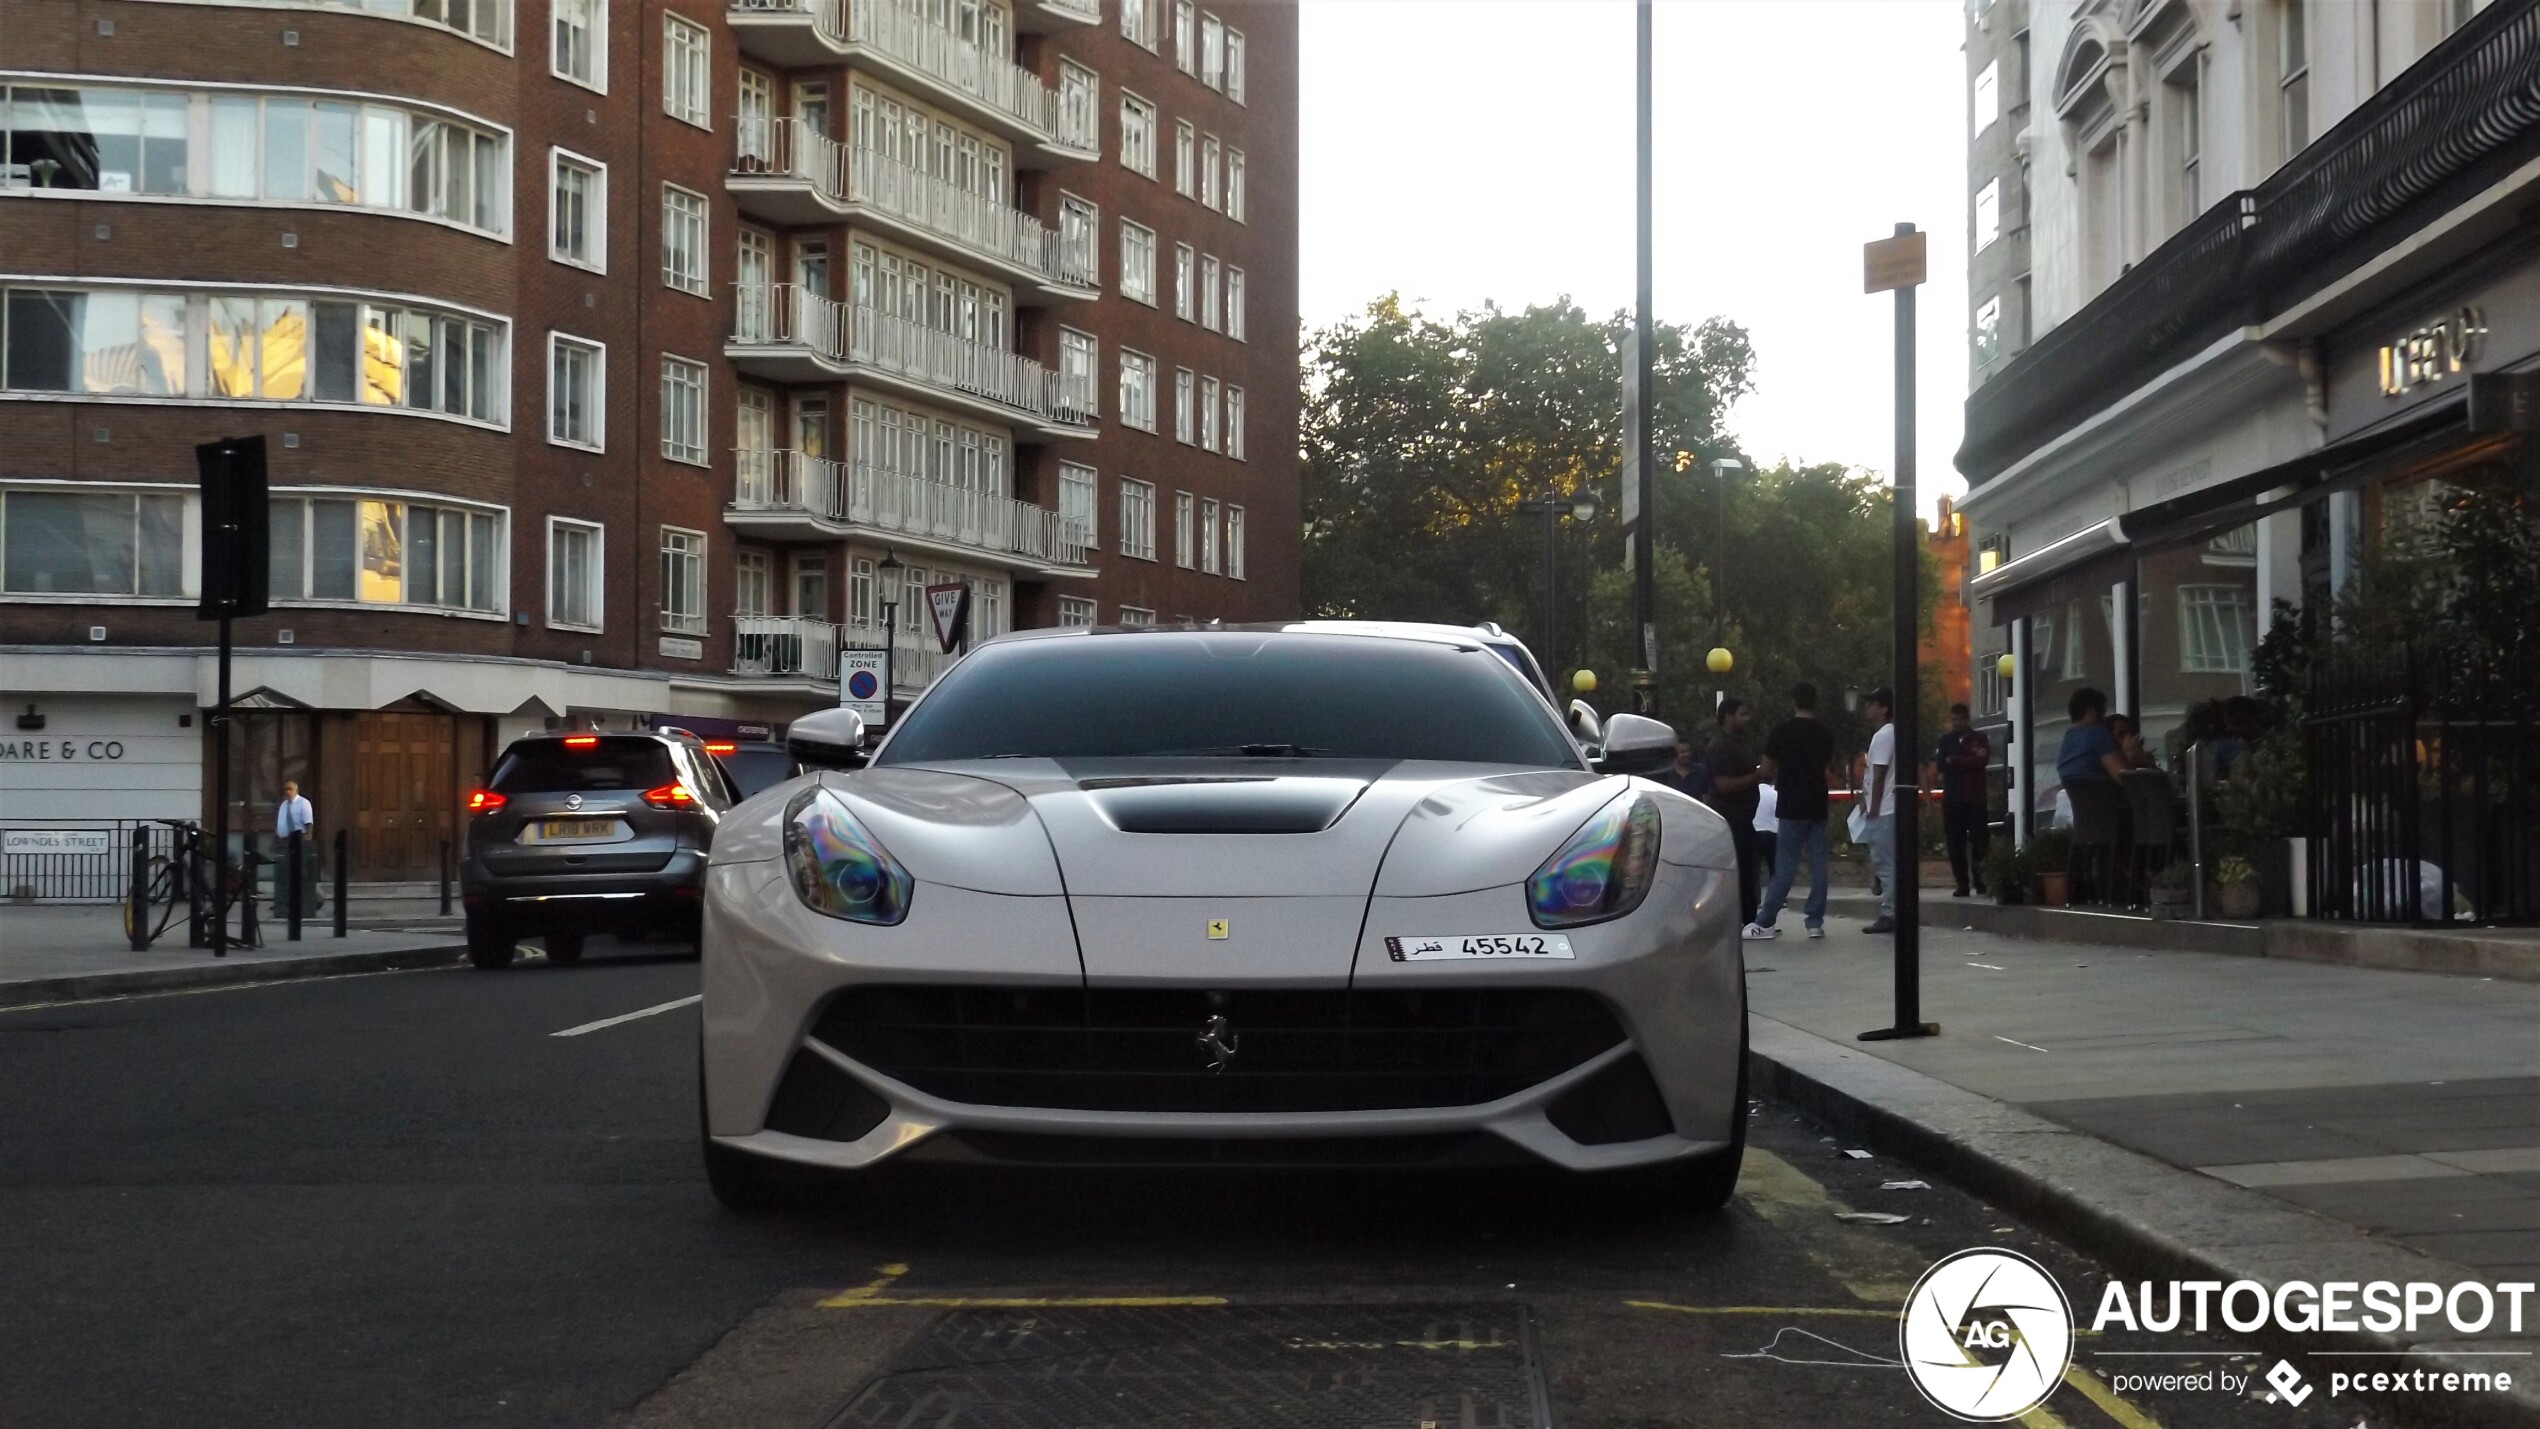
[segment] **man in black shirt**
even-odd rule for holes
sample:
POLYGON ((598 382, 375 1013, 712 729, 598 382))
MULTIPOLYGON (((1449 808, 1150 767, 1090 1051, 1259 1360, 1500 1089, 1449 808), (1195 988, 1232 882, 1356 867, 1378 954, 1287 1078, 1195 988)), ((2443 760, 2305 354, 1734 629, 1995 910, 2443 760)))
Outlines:
POLYGON ((1942 784, 1945 842, 1954 878, 1953 897, 1985 892, 1981 868, 1989 845, 1989 814, 1985 773, 1990 761, 1990 744, 1987 736, 1971 727, 1968 706, 1958 702, 1950 707, 1951 726, 1937 742, 1936 759, 1942 784))
POLYGON ((1701 761, 1711 777, 1705 800, 1728 822, 1738 862, 1739 907, 1742 924, 1753 922, 1757 911, 1763 861, 1755 824, 1759 801, 1760 770, 1743 748, 1741 737, 1751 723, 1752 715, 1741 698, 1731 697, 1722 700, 1717 713, 1718 728, 1701 761))
POLYGON ((1778 828, 1772 877, 1755 918, 1742 932, 1749 940, 1778 937, 1775 921, 1788 899, 1803 852, 1810 861, 1811 886, 1803 915, 1808 937, 1821 939, 1829 879, 1827 832, 1829 797, 1827 771, 1835 755, 1832 733, 1813 713, 1817 692, 1812 683, 1801 682, 1790 692, 1795 714, 1775 727, 1766 740, 1761 773, 1776 788, 1778 828))

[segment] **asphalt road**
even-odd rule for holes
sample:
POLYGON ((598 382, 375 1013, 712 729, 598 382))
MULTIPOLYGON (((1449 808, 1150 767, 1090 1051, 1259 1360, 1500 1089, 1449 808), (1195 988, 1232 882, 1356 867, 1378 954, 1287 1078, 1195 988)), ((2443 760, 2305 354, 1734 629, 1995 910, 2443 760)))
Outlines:
MULTIPOLYGON (((1561 1425, 1945 1425, 1896 1366, 1895 1311, 1913 1277, 1942 1254, 2000 1244, 2038 1256, 2088 1318, 2106 1274, 1935 1177, 1879 1158, 1859 1160, 1784 1107, 1759 1107, 1746 1182, 1726 1215, 1671 1222, 1588 1216, 1557 1188, 1517 1179, 1000 1174, 901 1182, 764 1223, 725 1216, 706 1193, 696 1153, 693 1006, 555 1035, 690 997, 694 963, 601 944, 584 966, 395 973, 0 1012, 0 1416, 8 1426, 825 1425, 927 1334, 970 1333, 977 1317, 1081 1316, 1091 1333, 1175 1334, 1212 1316, 1270 1315, 1284 1339, 1376 1334, 1399 1308, 1464 1328, 1384 1341, 1462 1354, 1476 1335, 1523 1334, 1561 1425), (1846 1208, 1906 1214, 1898 1226, 1841 1221, 1846 1208)), ((2321 1395, 2302 1411, 2215 1392, 2105 1394, 2114 1375, 2145 1366, 2114 1336, 2082 1340, 2087 1382, 2068 1381, 2031 1426, 2351 1425, 2321 1395)), ((2210 1357, 2161 1359, 2165 1371, 2265 1370, 2214 1338, 2210 1357)))

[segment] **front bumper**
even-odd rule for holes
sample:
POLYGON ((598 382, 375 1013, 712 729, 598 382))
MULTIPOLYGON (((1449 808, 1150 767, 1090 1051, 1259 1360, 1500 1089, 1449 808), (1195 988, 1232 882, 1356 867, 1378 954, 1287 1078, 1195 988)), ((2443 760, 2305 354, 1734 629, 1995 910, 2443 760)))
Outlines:
MULTIPOLYGON (((1069 1162, 1474 1164, 1497 1155, 1588 1172, 1659 1163, 1725 1146, 1735 1125, 1743 1004, 1735 879, 1722 871, 1667 865, 1640 911, 1614 922, 1570 931, 1576 960, 1520 964, 1392 963, 1385 937, 1526 927, 1522 892, 1508 889, 1438 898, 1373 900, 1348 985, 1372 995, 1405 991, 1564 989, 1590 993, 1610 1010, 1623 1039, 1527 1086, 1472 1104, 1341 1110, 1128 1110, 979 1104, 938 1096, 859 1061, 812 1033, 823 1010, 841 989, 878 984, 1070 991, 1087 986, 1065 900, 922 886, 903 925, 876 929, 821 917, 800 905, 775 863, 737 863, 709 870, 704 928, 704 1064, 708 1131, 723 1145, 787 1161, 851 1170, 895 1158, 1069 1162), (1580 1139, 1580 1105, 1621 1081, 1656 1090, 1656 1134, 1580 1139), (821 1136, 770 1127, 806 1125, 801 1102, 811 1082, 828 1088, 809 1124, 838 1128, 821 1136)), ((1211 968, 1194 966, 1172 982, 1193 989, 1211 986, 1211 968)), ((1337 989, 1343 979, 1277 980, 1266 987, 1337 989)))
POLYGON ((472 859, 462 870, 462 902, 468 910, 497 916, 506 927, 523 933, 556 929, 628 930, 697 922, 700 917, 707 856, 701 850, 679 849, 660 868, 629 873, 494 875, 472 859))

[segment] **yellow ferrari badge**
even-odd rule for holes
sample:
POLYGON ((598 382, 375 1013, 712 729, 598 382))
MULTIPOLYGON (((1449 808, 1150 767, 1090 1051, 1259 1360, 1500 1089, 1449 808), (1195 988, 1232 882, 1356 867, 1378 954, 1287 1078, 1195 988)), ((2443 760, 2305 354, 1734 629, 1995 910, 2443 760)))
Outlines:
POLYGON ((1229 936, 1229 922, 1226 918, 1210 919, 1207 924, 1207 937, 1212 940, 1226 940, 1229 936))

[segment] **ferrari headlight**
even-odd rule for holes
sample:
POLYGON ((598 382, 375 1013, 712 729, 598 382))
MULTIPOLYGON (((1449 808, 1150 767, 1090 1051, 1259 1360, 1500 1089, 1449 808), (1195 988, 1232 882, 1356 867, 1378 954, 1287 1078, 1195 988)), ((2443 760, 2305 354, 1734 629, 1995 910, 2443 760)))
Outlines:
POLYGON ((1656 876, 1661 817, 1653 800, 1642 794, 1627 794, 1608 804, 1532 875, 1526 887, 1533 921, 1543 928, 1573 927, 1621 917, 1640 906, 1656 876))
POLYGON ((899 924, 907 915, 914 883, 910 876, 868 833, 834 794, 817 785, 797 795, 787 807, 784 829, 784 853, 789 875, 801 900, 815 912, 849 921, 884 926, 899 924))

